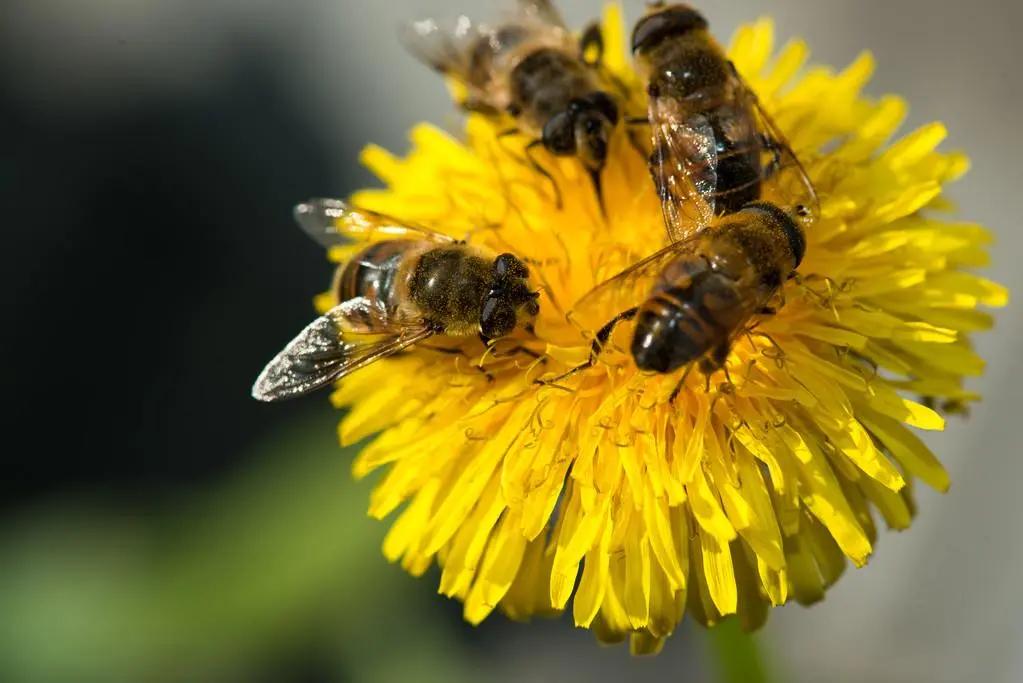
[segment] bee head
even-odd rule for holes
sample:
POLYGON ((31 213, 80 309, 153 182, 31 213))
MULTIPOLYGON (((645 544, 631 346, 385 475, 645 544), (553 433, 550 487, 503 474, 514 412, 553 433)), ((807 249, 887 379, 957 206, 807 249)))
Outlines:
POLYGON ((493 266, 491 287, 482 302, 480 321, 480 331, 486 338, 497 338, 511 333, 517 325, 520 310, 533 317, 540 311, 537 301, 539 294, 530 290, 528 283, 529 270, 523 262, 512 254, 505 253, 496 258, 493 266))
POLYGON ((619 116, 618 107, 612 98, 602 91, 597 91, 584 97, 573 100, 566 111, 560 112, 549 118, 543 129, 542 141, 546 149, 556 155, 568 155, 577 154, 587 168, 594 171, 602 169, 607 157, 609 138, 619 116))

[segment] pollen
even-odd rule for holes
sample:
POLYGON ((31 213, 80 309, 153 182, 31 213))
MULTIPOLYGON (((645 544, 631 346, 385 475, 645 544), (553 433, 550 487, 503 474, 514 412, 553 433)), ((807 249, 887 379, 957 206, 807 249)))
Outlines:
MULTIPOLYGON (((523 161, 523 141, 501 136, 501 123, 472 113, 459 137, 422 123, 411 130, 411 152, 401 158, 371 144, 361 158, 384 185, 354 195, 353 204, 436 228, 499 253, 510 252, 528 262, 541 309, 531 329, 485 346, 476 338, 437 341, 358 371, 340 382, 331 399, 346 411, 338 429, 343 444, 371 439, 352 467, 357 478, 382 469, 369 504, 370 516, 391 520, 382 553, 414 575, 440 567, 439 593, 463 601, 465 619, 476 625, 497 610, 516 620, 570 610, 575 623, 606 643, 629 639, 633 653, 655 653, 686 615, 709 627, 734 614, 748 630, 763 624, 771 606, 820 601, 850 563, 860 568, 870 560, 880 525, 905 530, 916 512, 912 491, 917 481, 941 492, 949 488, 948 474, 917 433, 944 429, 945 417, 980 399, 963 382, 985 369, 969 337, 993 325, 981 308, 1006 305, 1006 289, 972 272, 987 264, 990 236, 985 227, 953 219, 942 189, 968 170, 965 155, 938 150, 948 132, 939 122, 899 135, 907 106, 898 96, 871 98, 862 94, 875 65, 866 53, 842 70, 807 65, 808 47, 796 40, 774 52, 772 21, 764 19, 738 29, 727 52, 805 165, 820 195, 820 215, 806 233, 805 259, 784 287, 784 303, 737 338, 721 371, 684 375, 641 374, 627 351, 633 323, 619 325, 594 367, 555 384, 540 383, 588 359, 595 329, 571 316, 573 304, 598 284, 667 244, 660 205, 644 159, 620 124, 612 137, 598 200, 589 172, 576 159, 537 154, 550 179, 523 161)), ((645 111, 645 94, 627 56, 619 8, 610 4, 603 19, 606 67, 626 86, 633 109, 645 111)), ((349 252, 336 248, 329 256, 340 262, 349 252)), ((609 305, 604 322, 621 312, 609 305)))

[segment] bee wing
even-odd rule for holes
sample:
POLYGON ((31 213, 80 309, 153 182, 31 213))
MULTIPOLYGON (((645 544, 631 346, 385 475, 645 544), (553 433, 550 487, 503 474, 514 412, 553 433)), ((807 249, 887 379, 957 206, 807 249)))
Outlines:
POLYGON ((379 359, 386 357, 427 338, 435 333, 435 329, 421 320, 401 320, 389 315, 381 305, 364 298, 357 298, 339 304, 309 324, 270 361, 257 378, 252 389, 252 397, 261 401, 275 401, 298 397, 323 387, 379 359), (373 329, 373 335, 357 334, 353 330, 373 329))
POLYGON ((750 110, 756 119, 756 125, 763 138, 762 150, 763 160, 764 199, 772 199, 781 206, 788 208, 805 207, 807 211, 806 217, 811 218, 818 216, 820 209, 818 196, 814 185, 801 162, 792 149, 786 138, 774 121, 764 108, 756 94, 741 76, 736 72, 750 110))
POLYGON ((657 279, 668 264, 682 255, 692 251, 696 234, 681 242, 673 243, 635 263, 619 273, 600 283, 580 298, 572 308, 568 315, 574 321, 589 330, 594 331, 603 326, 611 317, 639 305, 648 298, 657 279))
POLYGON ((495 115, 508 107, 507 86, 499 76, 512 65, 509 59, 517 47, 526 44, 575 49, 574 39, 566 28, 560 14, 549 0, 517 0, 514 6, 493 26, 475 22, 464 15, 446 23, 433 18, 412 22, 402 31, 402 41, 408 50, 421 61, 443 74, 461 83, 467 90, 462 107, 495 115))
POLYGON ((341 200, 317 198, 298 204, 294 209, 295 220, 304 231, 317 242, 327 248, 363 241, 386 238, 397 239, 424 239, 444 244, 456 240, 452 237, 428 228, 379 213, 353 207, 341 200))
POLYGON ((462 15, 453 20, 446 22, 430 18, 411 22, 403 27, 401 36, 403 44, 419 60, 443 74, 467 81, 470 64, 470 51, 478 39, 491 33, 488 29, 474 22, 468 16, 462 15))
POLYGON ((544 24, 567 30, 564 20, 560 12, 551 0, 518 0, 517 7, 520 16, 536 20, 544 24))
POLYGON ((715 214, 714 194, 717 184, 717 141, 712 127, 703 115, 687 113, 682 104, 673 98, 659 97, 650 99, 648 116, 651 129, 653 152, 650 163, 652 175, 661 200, 663 220, 670 239, 674 242, 683 242, 711 222, 715 214))

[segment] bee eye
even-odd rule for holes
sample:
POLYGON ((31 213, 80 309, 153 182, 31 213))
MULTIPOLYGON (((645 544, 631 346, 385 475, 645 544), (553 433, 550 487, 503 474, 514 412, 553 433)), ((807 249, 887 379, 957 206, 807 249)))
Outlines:
POLYGON ((580 116, 576 121, 576 148, 578 153, 590 169, 602 167, 607 155, 607 143, 610 132, 610 124, 599 112, 591 111, 580 116))
POLYGON ((491 296, 484 300, 480 318, 480 330, 484 336, 491 339, 501 337, 511 333, 515 328, 517 320, 514 308, 500 297, 491 296))
POLYGON ((549 118, 543 128, 542 140, 545 147, 554 154, 572 154, 575 150, 575 143, 573 117, 567 112, 561 112, 549 118))
POLYGON ((498 256, 495 261, 494 268, 494 272, 497 277, 527 278, 529 273, 528 268, 515 256, 509 253, 505 253, 498 256))

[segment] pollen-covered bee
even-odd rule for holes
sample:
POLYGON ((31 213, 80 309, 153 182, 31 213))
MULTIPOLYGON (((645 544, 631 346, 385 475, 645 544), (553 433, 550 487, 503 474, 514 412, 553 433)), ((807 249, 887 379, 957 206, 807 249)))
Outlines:
MULTIPOLYGON (((465 109, 496 115, 507 113, 515 119, 517 131, 532 140, 526 148, 526 154, 539 145, 558 156, 577 156, 599 186, 599 173, 606 161, 610 136, 619 118, 619 109, 614 99, 604 90, 597 66, 602 52, 602 40, 598 29, 590 28, 578 41, 568 29, 550 0, 518 0, 515 12, 493 27, 475 23, 463 15, 449 28, 429 19, 412 23, 404 41, 417 57, 438 71, 460 83, 467 93, 461 104, 465 109)), ((542 173, 547 174, 530 156, 531 163, 542 173)))
POLYGON ((583 324, 610 309, 622 311, 596 333, 589 360, 553 381, 559 380, 594 364, 619 322, 636 319, 630 352, 639 370, 668 374, 698 360, 707 374, 723 366, 735 337, 742 332, 755 314, 771 312, 769 306, 787 278, 795 271, 804 256, 806 244, 804 231, 799 218, 769 202, 751 202, 738 211, 718 219, 713 228, 697 232, 681 242, 675 242, 595 287, 576 304, 571 315, 583 324))
POLYGON ((672 241, 682 241, 720 216, 740 211, 748 202, 766 199, 795 210, 806 220, 816 209, 816 193, 809 178, 784 137, 708 30, 708 23, 701 14, 686 4, 653 4, 635 26, 631 40, 636 67, 648 91, 648 119, 653 147, 649 166, 661 203, 666 229, 672 241))
POLYGON ((538 293, 529 289, 527 265, 510 253, 495 255, 439 232, 352 207, 339 200, 317 199, 296 206, 295 218, 305 231, 327 248, 367 240, 367 246, 337 269, 331 290, 338 304, 308 325, 262 371, 251 390, 254 398, 264 401, 282 400, 309 393, 368 365, 436 335, 466 336, 479 335, 486 340, 510 334, 523 321, 539 313, 538 293))

